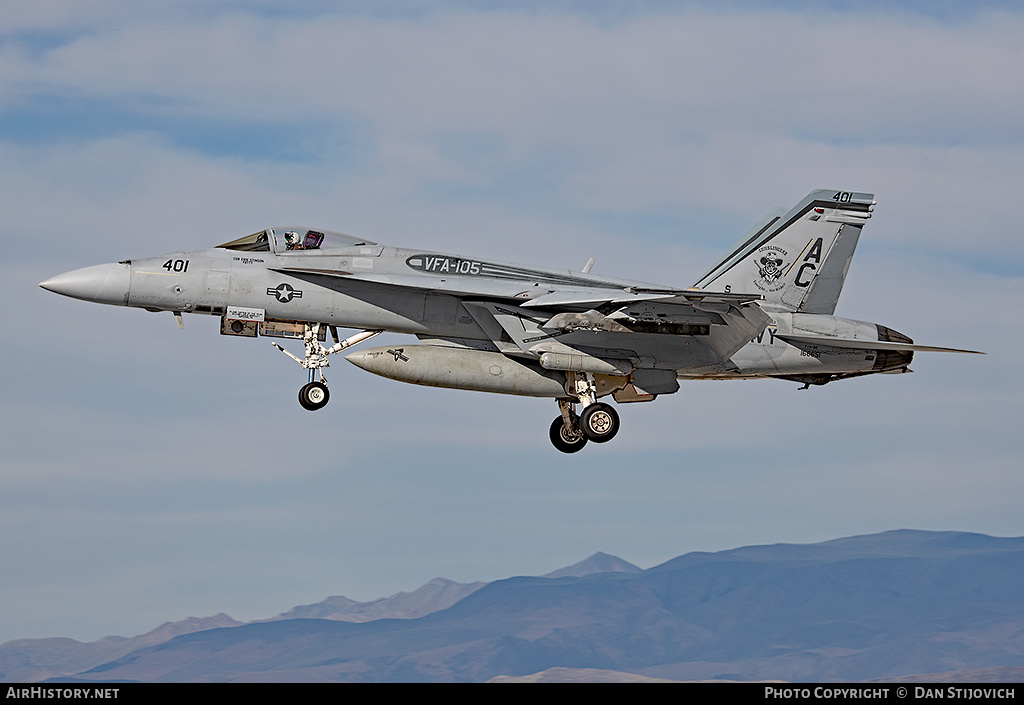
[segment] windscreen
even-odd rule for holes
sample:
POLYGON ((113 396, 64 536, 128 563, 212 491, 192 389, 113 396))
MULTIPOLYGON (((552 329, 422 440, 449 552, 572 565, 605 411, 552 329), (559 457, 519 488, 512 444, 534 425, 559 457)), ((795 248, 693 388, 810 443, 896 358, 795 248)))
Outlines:
POLYGON ((332 231, 302 227, 278 227, 265 230, 218 246, 220 248, 240 251, 261 252, 282 252, 300 250, 323 250, 365 245, 375 245, 372 241, 332 231))

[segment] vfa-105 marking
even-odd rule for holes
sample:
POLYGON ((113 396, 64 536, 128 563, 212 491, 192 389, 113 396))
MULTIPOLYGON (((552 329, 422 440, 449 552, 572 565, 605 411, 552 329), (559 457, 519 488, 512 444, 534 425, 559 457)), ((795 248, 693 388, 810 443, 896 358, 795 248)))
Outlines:
POLYGON ((907 372, 915 351, 974 352, 917 345, 908 337, 884 326, 833 316, 860 233, 875 205, 872 194, 816 189, 791 209, 775 209, 749 231, 726 257, 688 289, 597 276, 591 272, 592 259, 582 271, 555 270, 390 247, 331 231, 296 227, 267 229, 205 251, 181 252, 84 268, 53 277, 39 285, 51 291, 88 301, 172 312, 181 326, 183 312, 220 316, 222 334, 246 337, 294 338, 303 341, 305 354, 300 357, 278 347, 307 370, 308 380, 299 393, 300 404, 310 411, 322 408, 330 399, 324 372, 331 356, 386 331, 418 336, 420 344, 366 349, 346 356, 356 366, 385 377, 415 384, 556 399, 560 412, 550 426, 550 439, 558 450, 569 453, 613 439, 621 426, 615 407, 599 398, 622 403, 647 401, 679 391, 679 379, 781 378, 809 386, 870 374, 907 372), (338 327, 361 331, 340 341, 338 327))

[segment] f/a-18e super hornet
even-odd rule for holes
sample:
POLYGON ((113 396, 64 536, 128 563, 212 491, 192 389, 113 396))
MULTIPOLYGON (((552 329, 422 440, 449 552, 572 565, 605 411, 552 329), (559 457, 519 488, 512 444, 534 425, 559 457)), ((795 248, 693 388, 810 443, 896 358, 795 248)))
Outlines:
POLYGON ((306 352, 301 358, 273 344, 307 370, 308 380, 299 393, 299 404, 311 411, 322 408, 330 397, 324 373, 330 356, 385 331, 416 335, 421 344, 372 348, 348 354, 346 360, 377 375, 415 384, 556 399, 560 412, 549 428, 556 449, 568 453, 613 439, 620 426, 614 406, 597 400, 610 395, 618 403, 649 401, 679 391, 679 379, 779 378, 810 386, 876 373, 907 373, 915 351, 974 352, 917 345, 908 337, 882 325, 841 318, 833 315, 860 233, 875 205, 872 193, 816 189, 791 209, 774 209, 755 225, 729 254, 688 289, 596 276, 591 259, 581 271, 554 270, 381 245, 358 237, 307 227, 270 228, 210 249, 93 266, 59 275, 39 284, 47 290, 88 301, 172 312, 182 326, 181 313, 218 315, 222 335, 302 339, 306 352), (337 327, 362 331, 340 341, 337 327), (329 330, 334 344, 324 344, 329 330))

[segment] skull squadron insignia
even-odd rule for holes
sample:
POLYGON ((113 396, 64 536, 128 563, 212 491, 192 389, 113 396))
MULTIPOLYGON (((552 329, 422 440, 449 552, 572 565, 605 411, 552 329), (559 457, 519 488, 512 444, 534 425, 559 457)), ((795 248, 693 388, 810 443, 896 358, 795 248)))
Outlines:
POLYGON ((415 384, 555 399, 560 410, 548 433, 555 448, 567 454, 614 439, 621 425, 615 407, 600 399, 609 397, 618 404, 647 401, 680 390, 679 380, 780 378, 808 387, 868 374, 907 372, 916 351, 974 352, 924 346, 885 326, 833 316, 861 230, 874 210, 873 194, 816 189, 790 209, 774 209, 692 287, 679 288, 593 275, 591 259, 581 271, 546 269, 391 247, 336 232, 298 227, 270 228, 210 249, 88 267, 59 275, 39 284, 47 290, 83 300, 173 313, 180 324, 183 312, 220 316, 222 335, 302 340, 305 351, 300 357, 271 342, 308 372, 299 394, 300 405, 311 411, 324 407, 330 397, 324 372, 330 357, 385 331, 417 336, 422 343, 350 352, 345 358, 358 367, 384 377, 415 384), (360 331, 340 341, 338 327, 360 331))

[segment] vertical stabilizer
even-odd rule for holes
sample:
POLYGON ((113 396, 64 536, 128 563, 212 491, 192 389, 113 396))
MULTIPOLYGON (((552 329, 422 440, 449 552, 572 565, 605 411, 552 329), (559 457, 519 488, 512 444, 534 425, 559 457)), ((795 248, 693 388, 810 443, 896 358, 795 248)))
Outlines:
POLYGON ((813 191, 790 210, 775 209, 750 230, 730 253, 697 282, 696 286, 705 290, 741 293, 763 293, 766 303, 790 310, 810 313, 833 314, 862 228, 874 208, 873 194, 822 189, 813 191))

